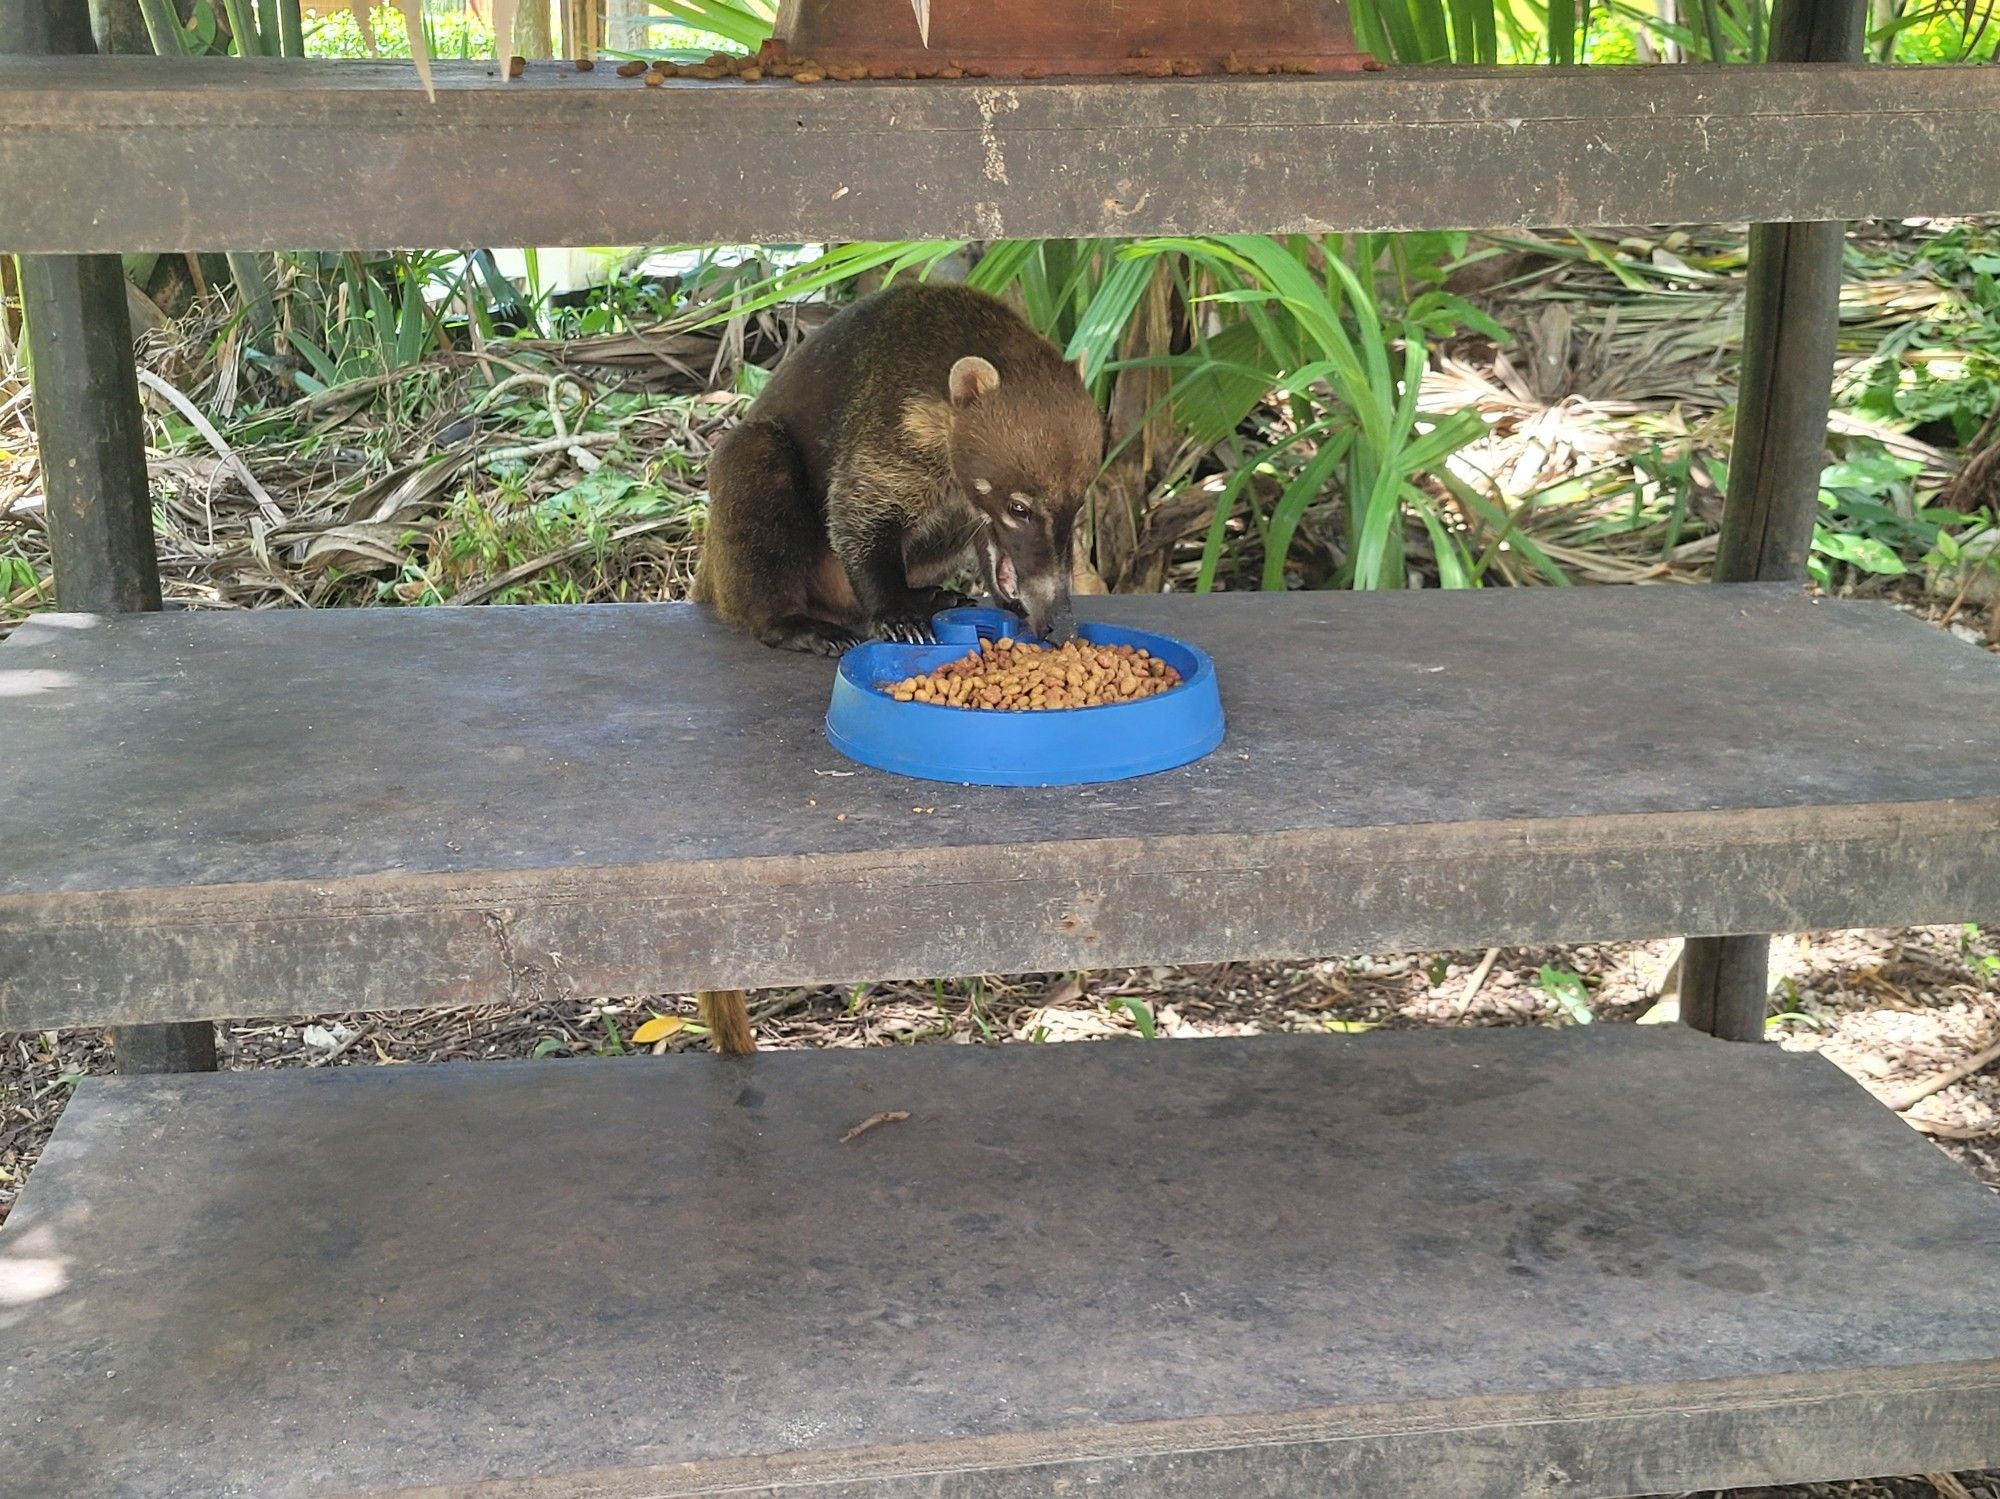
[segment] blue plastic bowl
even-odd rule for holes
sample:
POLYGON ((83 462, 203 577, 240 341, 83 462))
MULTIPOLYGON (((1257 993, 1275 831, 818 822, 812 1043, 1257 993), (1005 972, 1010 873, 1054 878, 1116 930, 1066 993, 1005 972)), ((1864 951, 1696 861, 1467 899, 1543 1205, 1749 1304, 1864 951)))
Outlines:
POLYGON ((1213 751, 1224 737, 1224 719, 1213 663, 1204 651, 1171 637, 1096 623, 1080 625, 1078 636, 1095 645, 1130 645, 1167 661, 1183 678, 1176 688, 1135 702, 1086 708, 1024 711, 969 709, 895 700, 879 688, 962 657, 980 638, 1026 637, 1023 623, 1002 610, 963 608, 934 616, 935 646, 872 641, 848 650, 840 660, 826 721, 827 739, 844 756, 871 767, 925 780, 983 785, 1064 786, 1126 779, 1185 765, 1213 751))

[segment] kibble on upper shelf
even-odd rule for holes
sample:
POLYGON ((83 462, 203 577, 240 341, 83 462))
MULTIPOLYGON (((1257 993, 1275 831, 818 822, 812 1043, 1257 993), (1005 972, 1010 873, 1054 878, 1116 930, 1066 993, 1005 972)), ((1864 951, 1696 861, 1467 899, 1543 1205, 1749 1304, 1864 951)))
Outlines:
POLYGON ((995 641, 982 640, 978 649, 922 675, 880 684, 880 690, 900 702, 920 702, 949 707, 1018 711, 1106 706, 1135 701, 1170 690, 1182 682, 1179 673, 1168 663, 1132 646, 1093 645, 1076 639, 1055 648, 1005 638, 995 641))

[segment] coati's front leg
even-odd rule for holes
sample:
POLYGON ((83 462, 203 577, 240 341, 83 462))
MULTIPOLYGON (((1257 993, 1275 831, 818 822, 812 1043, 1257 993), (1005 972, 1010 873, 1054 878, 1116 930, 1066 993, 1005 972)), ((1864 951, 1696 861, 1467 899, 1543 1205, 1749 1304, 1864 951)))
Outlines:
POLYGON ((873 636, 917 644, 933 642, 932 615, 967 602, 965 595, 947 588, 911 587, 905 559, 905 542, 911 519, 904 507, 883 490, 873 487, 845 486, 838 481, 828 500, 830 539, 873 636))
POLYGON ((811 498, 800 454, 783 428, 771 421, 748 420, 726 434, 714 450, 709 469, 710 505, 703 552, 694 593, 767 645, 836 657, 857 642, 862 621, 844 571, 829 548, 825 522, 811 498))

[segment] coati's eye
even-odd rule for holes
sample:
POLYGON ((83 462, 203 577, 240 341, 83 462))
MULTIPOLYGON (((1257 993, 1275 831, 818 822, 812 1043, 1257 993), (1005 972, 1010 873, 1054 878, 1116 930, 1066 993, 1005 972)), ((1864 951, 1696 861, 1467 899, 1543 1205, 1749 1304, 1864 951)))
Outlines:
POLYGON ((1014 518, 1025 520, 1034 513, 1032 505, 1016 497, 1009 504, 1009 512, 1014 518))

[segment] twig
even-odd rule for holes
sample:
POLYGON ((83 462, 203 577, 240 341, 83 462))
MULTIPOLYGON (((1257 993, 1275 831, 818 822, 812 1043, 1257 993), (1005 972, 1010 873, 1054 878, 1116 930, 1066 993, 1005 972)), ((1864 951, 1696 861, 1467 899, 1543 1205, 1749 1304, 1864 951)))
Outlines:
POLYGON ((1970 1126, 1906 1117, 1905 1122, 1921 1132, 1935 1138, 1962 1141, 1982 1140, 2000 1134, 2000 1121, 1993 1121, 1982 1125, 1970 1126))
POLYGON ((1940 1091, 1980 1071, 2000 1058, 2000 1041, 1996 1041, 1981 1051, 1949 1068, 1920 1079, 1895 1092, 1882 1097, 1882 1102, 1893 1111, 1902 1112, 1940 1091))
POLYGON ((484 450, 477 455, 475 461, 482 466, 501 462, 520 461, 566 452, 575 448, 609 445, 617 440, 619 435, 616 431, 586 433, 573 436, 566 433, 531 443, 484 450))
POLYGON ((874 1114, 858 1124, 841 1137, 839 1143, 848 1143, 865 1133, 881 1125, 906 1121, 910 1116, 909 1112, 904 1110, 891 1110, 874 1114))
POLYGON ((139 381, 165 399, 183 415, 220 458, 237 476, 272 526, 288 525, 289 518, 216 429, 185 395, 159 376, 142 367, 136 371, 139 381))
POLYGON ((331 1065, 347 1052, 360 1043, 369 1032, 363 1028, 352 1031, 322 1057, 316 1058, 309 1062, 307 1066, 322 1066, 331 1065))
POLYGON ((1463 993, 1460 1010, 1455 1023, 1463 1023, 1473 1003, 1493 969, 1501 950, 1495 947, 1488 949, 1468 980, 1463 993))

